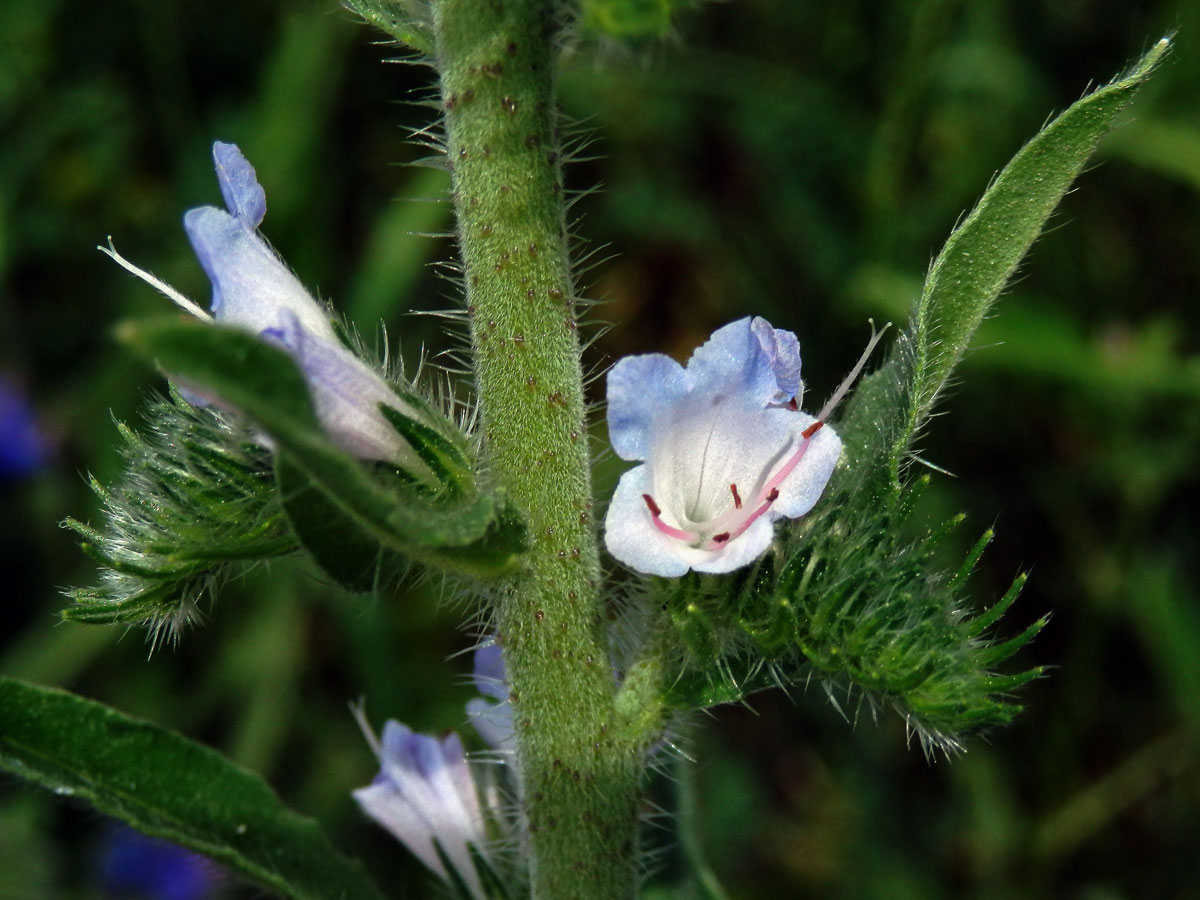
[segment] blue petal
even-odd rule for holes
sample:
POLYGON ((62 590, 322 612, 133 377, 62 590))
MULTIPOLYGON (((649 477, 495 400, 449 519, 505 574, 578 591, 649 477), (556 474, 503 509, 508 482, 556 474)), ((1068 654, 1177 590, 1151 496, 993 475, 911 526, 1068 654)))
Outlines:
POLYGON ((499 700, 508 700, 509 694, 501 648, 497 643, 490 642, 477 648, 474 653, 473 664, 473 679, 476 689, 483 694, 499 700))
POLYGON ((51 444, 39 425, 35 411, 26 394, 7 378, 0 377, 0 479, 17 478, 28 475, 40 468, 48 461, 52 450, 51 444))
POLYGON ((641 460, 646 458, 652 441, 654 428, 670 418, 672 409, 689 393, 691 378, 679 364, 663 354, 649 354, 622 358, 609 372, 607 378, 607 417, 610 441, 617 455, 626 460, 641 460))
POLYGON ((331 340, 335 337, 327 316, 296 278, 253 230, 249 230, 235 217, 214 207, 203 207, 187 211, 184 218, 185 229, 200 262, 213 285, 213 313, 218 321, 241 326, 259 332, 278 325, 280 310, 289 310, 296 315, 307 332, 331 340))
POLYGON ((466 703, 466 711, 479 735, 493 749, 510 750, 515 748, 515 737, 511 704, 507 701, 493 704, 481 697, 474 697, 466 703))
POLYGON ((377 372, 339 343, 310 333, 290 309, 279 312, 279 325, 263 329, 262 335, 281 344, 290 352, 304 374, 318 419, 325 431, 341 449, 361 459, 376 459, 404 464, 407 468, 428 472, 396 430, 380 411, 379 406, 385 405, 410 416, 414 411, 396 395, 377 372))
POLYGON ((229 212, 246 227, 253 230, 262 222, 266 211, 265 191, 257 180, 255 170, 235 144, 214 142, 212 152, 220 188, 229 212))
POLYGON ((798 341, 793 333, 772 328, 764 319, 747 317, 724 326, 716 331, 704 345, 697 349, 687 364, 687 371, 693 379, 696 391, 718 398, 735 398, 739 401, 757 405, 787 402, 800 387, 800 365, 798 341))
POLYGON ((783 329, 775 329, 764 318, 756 317, 751 321, 751 330, 758 340, 771 365, 780 392, 784 395, 783 401, 789 400, 797 394, 801 385, 801 362, 798 338, 794 333, 783 329))

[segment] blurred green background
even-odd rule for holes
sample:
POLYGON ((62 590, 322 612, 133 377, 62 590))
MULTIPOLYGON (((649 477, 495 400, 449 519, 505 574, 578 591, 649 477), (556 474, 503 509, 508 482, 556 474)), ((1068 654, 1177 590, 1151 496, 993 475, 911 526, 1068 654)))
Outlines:
MULTIPOLYGON (((1021 695, 1029 709, 1011 728, 972 739, 963 759, 927 763, 891 712, 846 723, 818 691, 765 695, 700 721, 692 741, 701 831, 713 866, 736 898, 1200 898, 1200 563, 1195 552, 1200 529, 1200 3, 1105 0, 917 0, 895 3, 734 0, 683 13, 672 41, 633 48, 583 39, 564 56, 562 106, 593 141, 567 175, 573 189, 604 188, 577 203, 586 296, 600 299, 588 362, 597 373, 622 353, 664 350, 683 356, 722 322, 756 313, 800 334, 809 389, 823 398, 851 365, 868 336, 867 319, 902 321, 932 254, 996 171, 1047 118, 1177 28, 1177 49, 1061 210, 977 342, 923 444, 923 456, 955 477, 935 477, 927 514, 969 513, 961 550, 992 523, 999 534, 975 581, 977 602, 990 603, 1023 568, 1033 575, 1009 622, 1013 631, 1049 610, 1053 621, 1021 662, 1055 667, 1021 695)), ((340 594, 303 563, 264 566, 225 586, 205 625, 150 659, 141 633, 56 624, 61 587, 88 582, 95 572, 57 522, 97 516, 83 473, 112 478, 118 465, 111 417, 133 422, 147 393, 163 385, 112 343, 113 322, 164 310, 166 302, 92 249, 112 234, 121 252, 197 299, 209 290, 179 225, 183 209, 219 199, 208 153, 212 139, 237 141, 257 167, 270 203, 264 231, 302 278, 373 336, 382 317, 411 360, 454 348, 437 319, 406 314, 454 306, 454 287, 431 266, 453 252, 448 241, 410 235, 449 228, 444 172, 401 165, 425 154, 407 138, 428 123, 428 69, 381 62, 393 54, 332 1, 5 0, 0 18, 0 376, 28 392, 53 453, 37 473, 4 476, 0 544, 6 587, 0 610, 0 671, 82 693, 207 742, 266 775, 292 806, 317 817, 399 897, 436 893, 389 836, 364 821, 347 794, 376 771, 346 704, 363 695, 373 722, 393 716, 427 732, 462 726, 468 688, 461 608, 439 603, 437 584, 378 602, 340 594)), ((0 898, 98 898, 97 860, 109 826, 95 814, 8 780, 0 784, 0 898)), ((664 896, 679 861, 669 853, 651 890, 664 896)), ((610 457, 597 472, 601 497, 620 471, 610 457)), ((224 896, 259 896, 225 884, 224 896)))

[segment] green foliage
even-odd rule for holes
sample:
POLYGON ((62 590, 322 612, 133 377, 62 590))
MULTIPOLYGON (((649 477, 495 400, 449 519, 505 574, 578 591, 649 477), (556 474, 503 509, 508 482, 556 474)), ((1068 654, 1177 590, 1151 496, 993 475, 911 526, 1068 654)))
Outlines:
POLYGON ((668 705, 684 709, 736 700, 764 687, 821 679, 832 702, 843 692, 857 691, 873 707, 888 705, 897 710, 928 750, 958 751, 962 734, 1008 722, 1021 708, 1011 700, 1012 691, 1041 674, 1038 667, 1006 675, 995 668, 1030 642, 1048 621, 1044 616, 1007 641, 995 638, 991 631, 1021 591, 1024 575, 985 613, 971 616, 963 584, 991 538, 990 531, 976 543, 953 578, 940 572, 937 548, 962 517, 914 537, 913 508, 928 478, 904 484, 902 463, 971 337, 1099 141, 1169 48, 1167 40, 1159 42, 1130 73, 1076 102, 1032 139, 995 180, 970 216, 956 229, 931 268, 908 331, 899 337, 887 363, 862 383, 838 429, 846 444, 845 459, 816 509, 784 533, 775 553, 733 581, 694 578, 666 591, 667 627, 688 649, 677 671, 666 678, 668 705))
MULTIPOLYGON (((861 400, 847 413, 846 429, 853 441, 863 441, 862 431, 881 421, 880 398, 875 394, 901 379, 906 411, 889 439, 887 460, 894 488, 900 488, 900 468, 955 366, 966 351, 972 337, 1059 202, 1083 168, 1101 138, 1110 131, 1134 95, 1165 56, 1171 43, 1164 37, 1129 72, 1074 103, 1033 138, 1002 171, 969 216, 957 227, 930 268, 907 335, 887 364, 860 388, 861 400)), ((868 456, 851 456, 852 464, 870 464, 868 456)))
MULTIPOLYGON (((287 491, 283 504, 301 540, 336 542, 313 549, 317 562, 343 558, 369 559, 379 554, 392 554, 472 575, 494 575, 508 568, 526 544, 525 530, 505 508, 502 496, 477 486, 461 432, 423 405, 428 422, 410 421, 404 431, 415 459, 405 470, 381 467, 375 472, 331 445, 318 424, 301 374, 289 355, 245 331, 174 319, 123 326, 121 336, 127 345, 187 383, 202 385, 248 416, 272 438, 283 460, 287 491), (346 558, 344 542, 350 538, 363 545, 346 558)), ((330 565, 330 575, 346 578, 343 565, 330 565)), ((394 422, 406 418, 393 411, 394 422)))
POLYGON ((236 419, 213 410, 194 407, 173 391, 170 398, 154 400, 147 408, 142 432, 118 423, 125 464, 121 478, 107 487, 92 476, 89 483, 103 504, 104 524, 98 530, 69 517, 64 524, 83 539, 82 548, 102 566, 98 586, 68 591, 74 605, 62 612, 65 619, 96 624, 134 624, 148 627, 155 640, 174 635, 196 614, 198 600, 238 564, 288 554, 297 548, 276 494, 269 454, 236 419))
POLYGON ((359 16, 368 24, 388 34, 401 44, 427 57, 432 57, 434 53, 432 27, 429 18, 428 3, 421 0, 345 0, 345 5, 359 16))
POLYGON ((582 7, 582 22, 584 29, 613 38, 629 40, 657 39, 664 37, 669 33, 673 8, 679 4, 670 0, 584 0, 582 7))
POLYGON ((212 750, 148 723, 74 695, 0 676, 0 768, 64 796, 76 798, 143 831, 205 854, 269 890, 297 900, 382 900, 361 867, 336 851, 316 822, 289 810, 260 778, 233 765, 212 750))

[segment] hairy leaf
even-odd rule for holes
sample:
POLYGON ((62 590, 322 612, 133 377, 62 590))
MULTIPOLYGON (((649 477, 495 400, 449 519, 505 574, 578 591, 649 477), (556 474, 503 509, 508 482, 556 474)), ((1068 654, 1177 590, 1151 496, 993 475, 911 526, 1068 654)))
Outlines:
POLYGON ((206 855, 279 895, 305 900, 383 900, 359 864, 338 853, 315 821, 288 810, 265 782, 200 744, 75 695, 0 676, 0 768, 61 795, 74 797, 153 836, 160 837, 206 855))

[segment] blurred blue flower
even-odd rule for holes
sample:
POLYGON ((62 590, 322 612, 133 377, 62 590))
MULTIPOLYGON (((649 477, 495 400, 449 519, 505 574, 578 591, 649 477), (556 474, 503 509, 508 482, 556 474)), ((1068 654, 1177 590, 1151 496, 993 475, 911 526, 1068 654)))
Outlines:
POLYGON ((640 573, 677 577, 690 570, 723 574, 750 563, 767 550, 773 538, 773 524, 778 518, 803 516, 816 504, 841 454, 841 441, 822 420, 847 387, 849 379, 818 418, 799 410, 802 390, 798 341, 792 332, 776 329, 762 318, 744 318, 718 329, 683 367, 662 353, 622 358, 607 377, 608 422, 611 442, 618 456, 643 463, 622 474, 604 522, 606 544, 612 555, 640 573))
POLYGON ((417 733, 395 720, 386 721, 381 742, 375 742, 364 722, 360 721, 380 761, 380 772, 369 786, 354 791, 353 796, 365 813, 389 831, 430 869, 446 880, 447 872, 435 848, 435 842, 476 899, 483 900, 484 896, 479 877, 471 860, 468 843, 481 852, 484 844, 484 825, 475 785, 459 737, 452 732, 442 739, 417 733))
POLYGON ((38 424, 35 411, 25 391, 8 378, 0 376, 0 480, 14 480, 33 473, 49 460, 52 450, 51 443, 38 424))
MULTIPOLYGON (((236 145, 218 142, 213 144, 213 158, 226 209, 207 206, 189 210, 184 217, 184 228, 201 264, 212 283, 212 316, 163 281, 123 259, 111 246, 103 251, 196 317, 247 329, 286 349, 304 372, 319 421, 338 447, 355 456, 421 467, 406 443, 378 409, 383 404, 414 417, 414 410, 397 396, 378 373, 340 343, 328 315, 257 232, 266 212, 265 194, 250 163, 236 145)), ((199 396, 212 402, 218 398, 199 396)))
POLYGON ((220 868, 206 858, 163 840, 148 837, 124 826, 115 826, 106 841, 102 852, 100 878, 102 890, 111 895, 124 897, 135 896, 149 900, 204 900, 215 893, 221 874, 220 868))
POLYGON ((471 698, 466 705, 466 710, 476 730, 488 745, 497 750, 515 750, 515 739, 508 685, 500 646, 493 639, 479 646, 474 653, 473 680, 476 688, 484 697, 471 698), (500 702, 490 703, 485 697, 489 697, 500 702))

